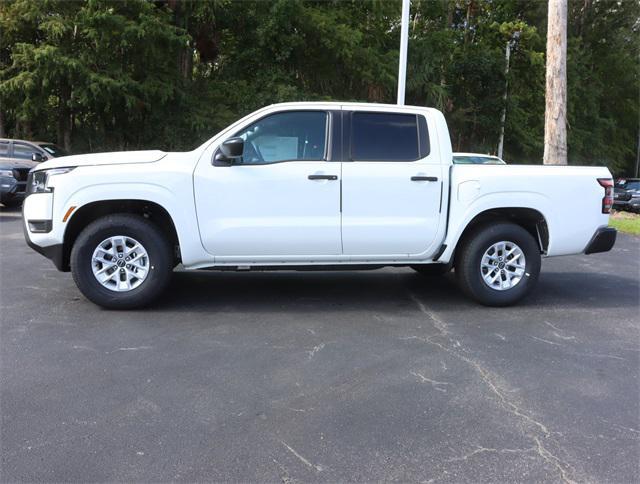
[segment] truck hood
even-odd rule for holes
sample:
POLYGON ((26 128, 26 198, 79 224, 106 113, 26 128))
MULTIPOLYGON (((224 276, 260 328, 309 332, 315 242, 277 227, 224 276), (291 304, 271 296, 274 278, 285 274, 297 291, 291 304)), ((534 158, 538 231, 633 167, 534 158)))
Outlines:
POLYGON ((110 152, 90 154, 74 155, 51 159, 38 165, 37 170, 64 167, 88 166, 141 163, 149 163, 157 161, 165 157, 168 153, 158 150, 149 150, 145 151, 134 151, 110 152))

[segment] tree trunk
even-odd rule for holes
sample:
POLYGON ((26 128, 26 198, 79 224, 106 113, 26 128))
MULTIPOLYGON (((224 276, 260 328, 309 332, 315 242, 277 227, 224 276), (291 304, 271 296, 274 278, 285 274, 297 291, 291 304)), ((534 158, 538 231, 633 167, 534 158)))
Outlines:
POLYGON ((567 32, 567 0, 549 0, 548 9, 548 27, 546 53, 546 78, 545 113, 544 164, 557 165, 567 165, 567 137, 566 114, 567 92, 566 68, 567 32))
POLYGON ((59 145, 69 152, 71 151, 71 131, 72 127, 71 118, 71 111, 69 106, 69 102, 71 97, 71 90, 66 82, 61 88, 59 97, 58 114, 58 120, 57 141, 59 145))

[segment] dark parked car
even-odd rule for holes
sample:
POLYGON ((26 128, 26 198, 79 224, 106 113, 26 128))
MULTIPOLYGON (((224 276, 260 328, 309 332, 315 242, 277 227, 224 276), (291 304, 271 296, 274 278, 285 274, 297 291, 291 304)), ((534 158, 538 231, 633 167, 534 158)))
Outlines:
POLYGON ((38 162, 69 155, 66 151, 54 144, 49 142, 35 141, 30 141, 15 139, 8 139, 0 138, 0 158, 5 159, 25 160, 38 162))
POLYGON ((628 209, 636 211, 640 202, 640 179, 636 178, 626 178, 622 179, 618 179, 614 187, 614 208, 620 210, 628 209))
POLYGON ((18 206, 21 203, 25 196, 28 173, 38 163, 27 160, 16 160, 0 158, 0 203, 8 207, 18 206))

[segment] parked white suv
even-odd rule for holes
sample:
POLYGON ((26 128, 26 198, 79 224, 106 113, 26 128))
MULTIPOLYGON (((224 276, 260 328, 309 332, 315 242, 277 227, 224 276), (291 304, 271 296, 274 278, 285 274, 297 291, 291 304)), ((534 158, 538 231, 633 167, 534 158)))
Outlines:
POLYGON ((143 151, 71 156, 42 163, 31 174, 24 209, 25 235, 30 246, 53 260, 58 269, 71 272, 79 289, 89 300, 108 308, 130 308, 148 304, 167 287, 173 268, 180 262, 187 269, 304 269, 325 267, 351 269, 391 266, 410 266, 421 272, 444 272, 454 266, 462 290, 483 304, 500 306, 514 303, 532 290, 538 278, 542 255, 551 256, 609 251, 615 242, 616 230, 607 227, 613 187, 610 171, 600 167, 453 165, 450 136, 442 113, 430 108, 388 105, 333 103, 289 103, 269 106, 242 118, 190 153, 143 151))

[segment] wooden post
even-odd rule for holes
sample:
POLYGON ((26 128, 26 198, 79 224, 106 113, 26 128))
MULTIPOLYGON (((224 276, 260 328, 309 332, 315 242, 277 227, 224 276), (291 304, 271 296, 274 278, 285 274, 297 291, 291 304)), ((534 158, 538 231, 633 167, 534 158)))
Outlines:
POLYGON ((548 27, 546 51, 546 78, 545 117, 544 164, 555 165, 567 165, 567 157, 566 105, 567 101, 566 66, 567 36, 567 0, 549 0, 548 7, 548 27))

